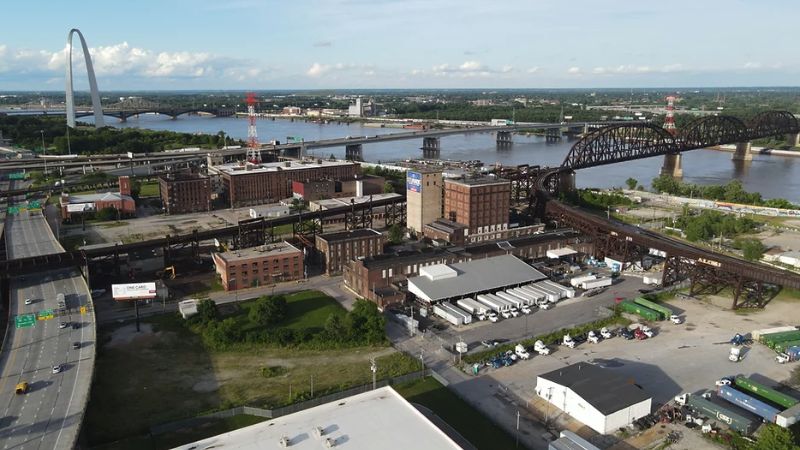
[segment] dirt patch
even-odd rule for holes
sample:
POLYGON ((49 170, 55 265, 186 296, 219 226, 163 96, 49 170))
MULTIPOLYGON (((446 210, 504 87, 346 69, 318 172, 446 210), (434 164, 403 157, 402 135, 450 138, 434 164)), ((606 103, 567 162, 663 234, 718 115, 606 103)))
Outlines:
POLYGON ((106 345, 109 347, 121 347, 132 343, 137 340, 145 339, 159 334, 153 332, 153 328, 151 324, 143 323, 140 327, 140 331, 137 333, 135 324, 126 325, 115 330, 111 335, 111 339, 106 345))
POLYGON ((192 386, 192 390, 199 393, 208 393, 217 391, 220 387, 217 381, 214 376, 205 376, 201 380, 197 382, 192 386))

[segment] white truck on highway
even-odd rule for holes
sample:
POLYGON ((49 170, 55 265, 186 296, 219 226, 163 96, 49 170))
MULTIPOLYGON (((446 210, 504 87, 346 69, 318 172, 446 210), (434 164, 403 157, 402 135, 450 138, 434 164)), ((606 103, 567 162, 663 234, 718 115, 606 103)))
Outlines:
POLYGON ((62 293, 58 293, 57 296, 57 307, 60 309, 66 309, 65 295, 62 293))

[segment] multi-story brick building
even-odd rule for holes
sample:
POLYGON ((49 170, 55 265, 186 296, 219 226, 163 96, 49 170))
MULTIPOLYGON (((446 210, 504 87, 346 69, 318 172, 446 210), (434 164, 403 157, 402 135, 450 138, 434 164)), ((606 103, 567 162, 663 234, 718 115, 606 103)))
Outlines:
POLYGON ((382 233, 372 229, 358 229, 354 230, 324 234, 316 236, 316 248, 323 255, 325 274, 329 276, 339 274, 346 263, 354 259, 382 254, 386 238, 382 233))
POLYGON ((409 277, 418 275, 421 267, 439 264, 448 264, 501 255, 510 254, 522 259, 530 260, 546 257, 547 251, 568 246, 580 253, 592 254, 594 243, 580 240, 577 233, 571 230, 557 230, 553 232, 500 241, 469 244, 465 247, 435 248, 424 251, 377 255, 373 257, 352 260, 345 265, 343 275, 345 286, 361 297, 377 303, 382 308, 392 303, 401 302, 407 297, 402 286, 409 277))
POLYGON ((95 213, 106 208, 114 208, 117 212, 119 218, 135 217, 136 213, 136 204, 131 195, 131 184, 129 176, 120 176, 118 180, 119 186, 119 192, 109 192, 89 194, 81 194, 71 195, 67 193, 62 193, 60 200, 60 208, 62 221, 72 221, 77 215, 80 220, 86 217, 93 217, 95 213))
POLYGON ((289 243, 285 242, 244 249, 218 253, 212 253, 212 258, 215 264, 217 273, 220 277, 223 288, 227 291, 259 286, 285 281, 298 280, 304 277, 304 270, 303 251, 289 243))
MULTIPOLYGON (((466 225, 468 234, 484 234, 508 229, 511 191, 511 185, 510 181, 493 177, 477 177, 479 178, 449 179, 444 182, 444 218, 456 222, 466 225)), ((492 235, 488 235, 486 239, 491 239, 492 235)), ((499 234, 494 238, 500 238, 499 234)))
POLYGON ((407 206, 407 228, 412 231, 418 233, 423 233, 424 226, 442 217, 442 200, 443 178, 441 170, 434 170, 430 171, 411 171, 407 172, 406 186, 407 206))
POLYGON ((208 177, 200 174, 192 173, 178 173, 159 177, 160 194, 166 214, 178 214, 207 211, 211 211, 211 182, 208 177))
POLYGON ((301 162, 289 161, 257 164, 243 163, 227 164, 209 167, 210 172, 218 173, 221 178, 223 195, 231 207, 251 206, 259 204, 274 203, 292 196, 292 181, 320 180, 327 179, 333 180, 352 179, 359 173, 360 167, 357 163, 349 162, 317 160, 313 162, 305 161, 301 162))

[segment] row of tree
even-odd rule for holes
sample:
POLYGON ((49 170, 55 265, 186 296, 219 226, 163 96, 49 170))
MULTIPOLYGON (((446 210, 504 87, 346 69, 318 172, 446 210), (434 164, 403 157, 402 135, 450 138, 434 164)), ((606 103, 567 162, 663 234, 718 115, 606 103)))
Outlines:
POLYGON ((763 199, 760 193, 753 193, 745 191, 740 180, 733 180, 724 185, 699 185, 682 182, 668 175, 661 175, 652 181, 651 186, 657 192, 661 192, 673 195, 753 205, 789 209, 794 209, 798 207, 785 199, 763 199))

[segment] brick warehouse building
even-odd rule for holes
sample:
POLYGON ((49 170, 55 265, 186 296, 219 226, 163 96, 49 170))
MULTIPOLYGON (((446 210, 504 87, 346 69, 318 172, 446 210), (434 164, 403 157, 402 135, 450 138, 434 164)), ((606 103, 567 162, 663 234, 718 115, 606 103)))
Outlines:
POLYGON ((304 275, 303 251, 289 243, 283 242, 244 249, 212 254, 217 273, 220 277, 223 288, 227 291, 266 285, 279 282, 303 279, 304 275))
POLYGON ((60 200, 60 208, 62 221, 72 221, 74 214, 80 219, 87 216, 92 218, 96 212, 109 207, 116 209, 119 214, 119 218, 135 217, 136 213, 136 205, 134 200, 131 195, 131 184, 129 176, 121 176, 118 178, 119 186, 119 192, 110 192, 90 194, 81 194, 71 195, 67 193, 62 193, 60 200))
POLYGON ((230 207, 238 207, 277 202, 288 197, 292 196, 292 181, 319 180, 323 179, 342 180, 355 178, 360 170, 360 164, 349 162, 317 160, 313 162, 305 161, 301 162, 291 161, 272 163, 253 164, 247 163, 235 163, 209 167, 209 171, 217 172, 221 178, 223 195, 227 197, 230 207))
POLYGON ((355 230, 323 234, 316 236, 316 247, 323 257, 326 275, 330 276, 340 274, 345 264, 354 259, 382 254, 386 238, 382 233, 372 229, 359 229, 355 230))
POLYGON ((193 173, 179 173, 165 176, 159 177, 159 181, 160 193, 166 214, 178 214, 207 211, 211 211, 211 180, 206 176, 193 173))
POLYGON ((510 181, 493 177, 477 177, 479 178, 447 179, 444 183, 444 218, 448 220, 466 225, 468 234, 484 234, 508 229, 511 192, 511 185, 510 181))
POLYGON ((579 239, 579 234, 571 230, 556 230, 548 233, 517 238, 499 242, 485 242, 469 245, 465 247, 431 248, 424 251, 377 255, 373 257, 353 260, 344 265, 343 278, 345 286, 359 296, 374 302, 383 307, 393 303, 402 302, 405 298, 405 293, 399 288, 409 277, 418 275, 421 267, 439 264, 447 264, 470 261, 476 259, 510 254, 522 259, 528 260, 546 257, 547 251, 567 246, 581 253, 591 254, 595 244, 579 239))

